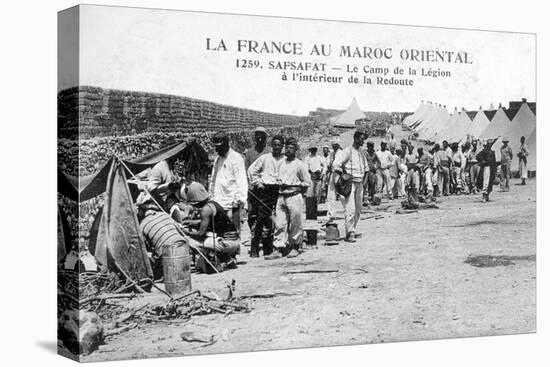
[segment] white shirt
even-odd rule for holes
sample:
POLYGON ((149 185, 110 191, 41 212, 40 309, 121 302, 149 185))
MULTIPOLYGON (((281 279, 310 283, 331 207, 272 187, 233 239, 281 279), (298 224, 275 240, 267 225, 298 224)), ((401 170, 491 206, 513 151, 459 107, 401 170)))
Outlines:
POLYGON ((378 150, 376 153, 381 164, 381 168, 384 169, 389 169, 392 164, 394 161, 393 156, 389 150, 385 150, 385 151, 378 150))
POLYGON ((243 159, 241 155, 230 148, 224 157, 220 156, 216 157, 212 171, 211 179, 209 187, 209 191, 213 195, 213 199, 221 205, 226 210, 231 208, 234 203, 244 204, 247 202, 248 186, 247 177, 243 159))
POLYGON ((334 170, 338 170, 342 172, 345 168, 346 173, 352 176, 354 180, 362 180, 364 176, 365 172, 369 170, 368 164, 364 155, 361 151, 356 149, 352 146, 350 146, 337 155, 334 162, 334 170))
POLYGON ((254 161, 248 169, 248 173, 250 181, 253 185, 257 185, 260 183, 269 185, 269 184, 273 185, 278 184, 279 173, 279 169, 282 161, 286 158, 282 155, 278 158, 274 157, 272 153, 261 155, 261 156, 254 161))
POLYGON ((312 173, 318 171, 323 172, 324 168, 324 164, 323 160, 320 156, 316 154, 315 156, 308 155, 304 160, 304 162, 306 165, 308 169, 308 171, 312 173))
MULTIPOLYGON (((282 160, 279 166, 279 183, 283 185, 292 186, 300 186, 304 187, 310 186, 311 183, 308 171, 306 165, 302 161, 297 158, 293 159, 295 160, 289 161, 286 159, 282 160)), ((287 190, 283 189, 282 192, 289 192, 297 189, 291 189, 287 190)))

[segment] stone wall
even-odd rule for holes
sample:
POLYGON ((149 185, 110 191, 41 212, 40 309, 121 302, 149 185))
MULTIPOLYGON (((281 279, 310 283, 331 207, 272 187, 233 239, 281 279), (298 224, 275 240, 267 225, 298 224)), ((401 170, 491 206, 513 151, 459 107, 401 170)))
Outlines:
POLYGON ((186 97, 164 94, 106 89, 88 86, 82 86, 66 89, 58 93, 58 134, 60 138, 83 139, 94 137, 128 135, 150 132, 172 132, 189 133, 198 131, 241 130, 251 129, 257 126, 272 128, 294 125, 306 122, 307 117, 269 113, 220 104, 186 97))

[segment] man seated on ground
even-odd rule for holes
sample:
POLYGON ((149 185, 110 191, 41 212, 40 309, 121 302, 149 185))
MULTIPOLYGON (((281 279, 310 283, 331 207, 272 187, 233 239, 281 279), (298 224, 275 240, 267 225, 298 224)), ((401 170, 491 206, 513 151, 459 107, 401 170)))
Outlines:
MULTIPOLYGON (((208 257, 211 262, 214 264, 219 272, 227 268, 236 266, 236 256, 239 252, 240 248, 240 242, 237 230, 233 222, 226 213, 223 207, 215 201, 211 199, 203 185, 194 181, 182 188, 182 197, 198 211, 199 221, 189 221, 190 229, 183 229, 183 232, 189 236, 191 247, 198 247, 202 253, 208 257), (198 224, 198 228, 194 227, 198 224)), ((203 271, 208 273, 213 271, 199 254, 197 261, 197 267, 203 271)))
POLYGON ((163 250, 168 246, 185 246, 188 254, 189 250, 188 239, 178 230, 176 222, 167 214, 161 210, 151 200, 147 200, 147 195, 139 197, 137 202, 138 208, 138 218, 140 221, 140 230, 145 242, 147 250, 152 253, 150 260, 153 273, 154 279, 159 279, 163 277, 163 267, 162 262, 163 250))

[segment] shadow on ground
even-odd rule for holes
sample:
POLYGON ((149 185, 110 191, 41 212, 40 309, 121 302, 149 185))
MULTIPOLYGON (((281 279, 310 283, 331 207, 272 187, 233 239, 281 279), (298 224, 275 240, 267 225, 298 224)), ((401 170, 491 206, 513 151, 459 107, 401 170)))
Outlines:
POLYGON ((467 264, 477 267, 486 267, 507 266, 514 265, 518 261, 536 261, 536 255, 514 256, 509 256, 503 255, 499 256, 485 255, 481 255, 475 256, 469 255, 464 262, 467 264))

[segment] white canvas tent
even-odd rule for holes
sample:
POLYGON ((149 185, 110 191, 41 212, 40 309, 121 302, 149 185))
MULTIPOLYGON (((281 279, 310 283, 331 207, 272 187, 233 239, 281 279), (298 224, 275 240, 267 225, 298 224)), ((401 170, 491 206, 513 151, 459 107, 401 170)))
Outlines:
POLYGON ((413 129, 418 132, 418 130, 422 128, 426 122, 426 121, 430 119, 436 111, 436 105, 430 102, 428 102, 423 110, 416 118, 416 119, 409 127, 413 129))
POLYGON ((413 114, 408 116, 403 120, 403 124, 407 126, 409 126, 418 121, 418 119, 428 107, 428 104, 423 101, 421 101, 421 102, 413 114))
POLYGON ((505 136, 510 139, 509 146, 511 147, 514 154, 514 160, 517 160, 516 155, 519 150, 520 144, 520 139, 523 135, 527 139, 531 137, 536 128, 536 116, 528 105, 527 103, 523 103, 515 113, 513 118, 508 128, 501 133, 499 138, 493 146, 493 149, 496 153, 497 160, 500 160, 500 149, 502 145, 502 140, 505 136))
POLYGON ((487 129, 496 110, 488 111, 483 111, 480 105, 480 108, 475 115, 470 126, 467 136, 463 138, 460 142, 460 144, 465 143, 468 137, 474 139, 478 139, 483 132, 487 129))
POLYGON ((484 140, 498 137, 499 136, 503 136, 506 132, 510 128, 511 122, 508 116, 503 108, 499 106, 499 108, 494 115, 490 123, 483 133, 479 137, 484 140))
POLYGON ((448 128, 452 121, 452 115, 449 114, 445 106, 439 106, 436 112, 432 118, 427 122, 423 130, 419 132, 419 138, 423 140, 434 141, 434 137, 438 135, 440 131, 442 131, 448 128))
POLYGON ((352 102, 346 111, 336 116, 331 119, 331 125, 335 127, 348 128, 356 128, 355 121, 366 117, 365 113, 361 110, 355 98, 354 98, 352 102))
POLYGON ((468 132, 471 128, 472 121, 469 116, 466 110, 464 108, 460 111, 459 111, 453 123, 449 127, 449 128, 441 133, 436 140, 436 141, 440 143, 444 140, 446 140, 450 143, 457 142, 459 141, 468 134, 468 132))
POLYGON ((527 167, 528 171, 536 171, 536 127, 535 129, 529 138, 526 140, 528 152, 529 152, 527 159, 527 167))

